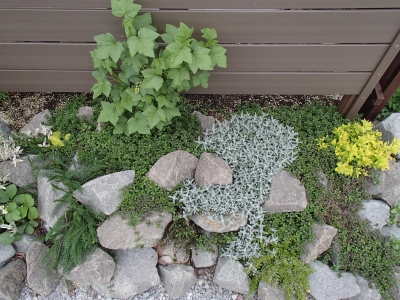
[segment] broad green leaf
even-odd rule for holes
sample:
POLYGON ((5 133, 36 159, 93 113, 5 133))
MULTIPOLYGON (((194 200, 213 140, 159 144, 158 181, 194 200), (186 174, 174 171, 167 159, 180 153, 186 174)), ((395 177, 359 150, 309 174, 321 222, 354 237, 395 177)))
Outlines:
POLYGON ((13 217, 12 219, 12 214, 11 213, 7 213, 5 216, 6 221, 10 224, 14 222, 13 217))
POLYGON ((148 124, 150 128, 151 129, 157 125, 160 121, 166 121, 164 111, 163 109, 157 109, 155 106, 151 105, 143 112, 144 113, 142 114, 147 116, 148 124))
POLYGON ((194 75, 192 79, 193 87, 199 86, 200 85, 204 88, 208 88, 208 79, 210 75, 210 73, 206 71, 202 71, 201 73, 194 75))
POLYGON ((192 63, 188 65, 194 75, 196 73, 198 69, 205 70, 212 70, 213 68, 212 62, 209 53, 210 53, 210 49, 198 46, 194 49, 192 63))
POLYGON ((133 88, 127 88, 121 95, 121 105, 127 110, 131 112, 132 112, 133 105, 134 106, 136 106, 142 98, 142 95, 134 92, 133 88))
POLYGON ((160 122, 156 124, 156 128, 161 131, 163 129, 166 124, 166 122, 160 121, 160 122))
POLYGON ((174 25, 168 24, 166 26, 166 33, 162 34, 161 37, 165 43, 169 44, 175 41, 176 37, 179 33, 179 28, 175 27, 174 25))
POLYGON ((151 66, 156 69, 158 75, 162 75, 164 69, 166 69, 165 63, 162 57, 158 58, 155 58, 152 63, 151 66))
POLYGON ((171 86, 174 87, 179 87, 177 86, 181 85, 182 81, 191 79, 190 78, 190 75, 188 70, 186 67, 182 66, 181 68, 177 69, 169 69, 167 73, 167 78, 172 79, 172 83, 171 86))
POLYGON ((157 30, 154 26, 150 25, 152 24, 152 19, 150 11, 145 13, 139 16, 134 19, 134 25, 136 29, 136 30, 140 30, 142 28, 146 28, 154 31, 158 31, 157 30))
POLYGON ((18 233, 16 233, 15 235, 14 233, 13 239, 14 237, 14 242, 17 242, 21 240, 22 238, 22 234, 18 233))
POLYGON ((13 202, 9 202, 11 203, 8 203, 7 207, 7 211, 10 212, 17 209, 17 204, 13 202))
POLYGON ((155 57, 154 52, 155 43, 154 41, 159 35, 159 34, 153 31, 146 28, 143 28, 139 30, 137 38, 136 36, 134 36, 130 37, 127 42, 130 53, 132 57, 137 53, 139 53, 153 58, 155 57))
POLYGON ((157 91, 161 88, 163 81, 163 79, 160 75, 159 77, 156 69, 147 69, 140 72, 143 74, 144 78, 142 85, 143 88, 152 88, 156 90, 157 91))
POLYGON ((154 97, 152 95, 148 94, 144 96, 143 97, 141 101, 141 102, 146 104, 149 105, 147 106, 152 105, 154 97))
POLYGON ((107 74, 105 69, 101 68, 98 69, 98 70, 91 73, 94 78, 99 82, 106 81, 107 79, 107 74))
POLYGON ((15 196, 17 192, 17 188, 15 184, 13 184, 6 187, 5 193, 9 199, 11 199, 15 196))
POLYGON ((36 227, 38 226, 38 222, 34 221, 35 220, 31 220, 28 222, 31 226, 36 227))
POLYGON ((192 87, 190 81, 188 80, 183 80, 181 84, 177 87, 177 91, 180 92, 184 91, 182 90, 188 91, 192 87))
POLYGON ((31 207, 34 206, 34 202, 35 202, 33 197, 29 194, 22 194, 25 196, 23 200, 23 202, 27 207, 31 207))
POLYGON ((38 210, 34 207, 30 207, 28 213, 28 219, 31 220, 35 220, 38 216, 38 210))
POLYGON ((93 98, 95 99, 102 94, 103 94, 107 97, 109 96, 111 89, 111 84, 108 80, 106 81, 99 82, 101 81, 99 81, 94 84, 91 90, 93 93, 93 98))
POLYGON ((213 28, 204 28, 202 29, 201 30, 202 34, 203 33, 202 37, 208 40, 215 40, 217 37, 217 33, 215 29, 213 28))
POLYGON ((21 217, 21 218, 25 218, 27 216, 28 208, 26 207, 18 207, 17 209, 19 210, 21 217))
POLYGON ((94 39, 98 44, 98 46, 95 52, 96 56, 96 58, 106 59, 110 57, 116 64, 119 59, 121 55, 124 50, 124 48, 121 42, 116 42, 114 36, 109 33, 105 33, 107 34, 103 34, 95 36, 94 39))
POLYGON ((184 61, 191 65, 192 61, 192 56, 191 49, 187 46, 186 46, 179 42, 174 42, 172 43, 166 47, 166 50, 170 52, 169 56, 170 66, 172 68, 174 68, 180 66, 184 61))
POLYGON ((112 13, 114 16, 121 17, 127 17, 133 19, 137 14, 141 8, 143 6, 136 4, 134 4, 132 0, 111 0, 112 13))
POLYGON ((124 116, 120 116, 120 117, 113 131, 113 134, 123 134, 129 135, 129 132, 127 126, 127 118, 124 116))
POLYGON ((103 101, 101 102, 102 108, 102 110, 98 118, 98 122, 110 122, 115 126, 118 120, 119 116, 113 103, 103 101))
POLYGON ((113 85, 110 93, 111 98, 113 101, 114 102, 118 102, 120 99, 121 91, 122 93, 121 86, 113 85))
POLYGON ((160 95, 156 97, 156 100, 158 104, 158 108, 161 108, 165 106, 166 107, 173 107, 173 105, 164 95, 160 95))
POLYGON ((17 227, 18 231, 20 232, 24 232, 28 224, 29 223, 23 223, 23 224, 17 227))
POLYGON ((11 244, 14 240, 14 237, 13 237, 11 232, 7 231, 0 234, 0 243, 4 244, 5 245, 11 244))
MULTIPOLYGON (((108 58, 109 59, 106 59, 102 61, 100 66, 98 67, 101 67, 105 69, 111 74, 113 73, 113 69, 117 68, 117 66, 115 62, 108 58)), ((96 65, 95 68, 97 68, 96 65)))
POLYGON ((117 102, 114 102, 114 105, 117 112, 119 116, 123 114, 125 110, 126 109, 122 106, 121 102, 123 101, 121 100, 117 102))
POLYGON ((125 64, 131 66, 134 71, 135 71, 136 75, 139 74, 142 68, 143 64, 144 64, 148 63, 148 59, 147 57, 140 54, 137 54, 132 57, 125 58, 123 62, 125 64))
POLYGON ((176 37, 176 39, 183 43, 187 40, 190 39, 194 31, 194 28, 190 28, 185 24, 182 22, 180 22, 179 33, 176 37))
POLYGON ((222 68, 226 68, 227 66, 227 60, 225 55, 226 51, 226 49, 221 46, 216 46, 212 48, 211 53, 211 58, 213 65, 216 65, 222 68))
POLYGON ((5 191, 1 190, 0 191, 0 203, 7 203, 9 200, 8 196, 6 195, 5 191))
POLYGON ((136 112, 134 117, 130 118, 127 123, 128 127, 129 133, 130 134, 137 132, 141 134, 150 134, 150 129, 148 125, 147 117, 140 112, 136 112))
POLYGON ((123 83, 127 85, 129 85, 129 81, 125 73, 123 72, 119 72, 118 75, 118 77, 122 82, 123 83))
POLYGON ((21 219, 22 218, 21 215, 20 211, 17 209, 15 210, 14 210, 11 212, 10 213, 12 217, 13 221, 17 221, 21 219))
POLYGON ((133 21, 129 19, 123 19, 122 26, 124 27, 126 38, 128 38, 137 34, 137 31, 134 25, 134 21, 133 21))
POLYGON ((29 224, 28 223, 25 229, 25 233, 28 234, 33 234, 34 232, 34 228, 29 224))
POLYGON ((170 120, 174 117, 177 116, 181 116, 180 112, 179 112, 178 108, 174 107, 166 107, 165 109, 164 107, 164 112, 166 119, 166 120, 170 120))

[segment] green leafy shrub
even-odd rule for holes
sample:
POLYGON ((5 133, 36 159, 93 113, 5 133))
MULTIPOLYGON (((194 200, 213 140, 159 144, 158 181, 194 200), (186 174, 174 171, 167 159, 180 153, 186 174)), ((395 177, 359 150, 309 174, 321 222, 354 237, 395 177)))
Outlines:
POLYGON ((7 186, 5 190, 0 190, 0 228, 5 229, 5 232, 0 233, 0 243, 6 244, 10 244, 13 242, 19 241, 24 233, 31 234, 34 232, 34 228, 38 226, 38 222, 36 220, 38 216, 38 209, 34 206, 35 202, 34 198, 29 194, 17 194, 17 187, 13 184, 8 186, 7 186))
POLYGON ((49 270, 60 267, 63 273, 67 274, 76 266, 82 264, 87 256, 94 251, 98 244, 98 239, 96 231, 97 227, 101 225, 105 218, 102 214, 95 213, 90 209, 74 200, 71 201, 69 209, 59 218, 55 224, 46 235, 45 240, 54 243, 42 260, 50 261, 49 270))
POLYGON ((319 145, 320 149, 332 147, 339 161, 335 170, 339 173, 348 176, 354 176, 358 177, 362 174, 367 176, 369 168, 385 170, 383 169, 389 169, 389 160, 395 159, 390 155, 397 153, 400 146, 400 140, 394 139, 390 144, 382 141, 380 132, 372 129, 372 123, 363 119, 361 123, 352 123, 342 125, 332 131, 333 137, 329 136, 323 137, 319 139, 319 145))
POLYGON ((378 120, 382 120, 390 115, 390 114, 395 113, 399 113, 400 111, 400 87, 394 94, 391 98, 386 105, 378 115, 377 118, 378 120))
POLYGON ((399 226, 400 224, 400 202, 395 202, 390 211, 390 217, 387 221, 387 223, 395 226, 399 226))
POLYGON ((217 34, 214 28, 205 28, 201 30, 204 41, 198 41, 191 37, 195 30, 181 23, 179 28, 172 25, 166 24, 166 33, 160 35, 152 25, 152 18, 150 13, 138 15, 141 5, 134 4, 132 0, 111 0, 112 15, 123 18, 122 24, 127 40, 122 42, 117 42, 112 34, 108 33, 93 37, 99 46, 90 53, 97 71, 92 73, 97 81, 92 88, 94 99, 102 94, 111 98, 112 102, 102 101, 102 110, 98 118, 98 122, 111 122, 115 127, 113 133, 129 135, 136 132, 143 134, 150 134, 150 130, 155 127, 160 130, 166 125, 170 124, 172 118, 181 115, 176 106, 180 99, 179 92, 198 86, 208 87, 208 81, 209 73, 215 66, 226 67, 225 49, 216 42, 217 34), (155 40, 160 36, 166 44, 165 49, 159 47, 155 40), (120 67, 120 72, 116 73, 117 66, 120 67))

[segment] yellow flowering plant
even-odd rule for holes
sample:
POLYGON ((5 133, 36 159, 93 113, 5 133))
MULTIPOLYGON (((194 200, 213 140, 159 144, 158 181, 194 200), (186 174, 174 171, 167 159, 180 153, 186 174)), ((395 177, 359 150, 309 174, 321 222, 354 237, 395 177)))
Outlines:
POLYGON ((372 123, 366 120, 362 120, 361 122, 344 124, 336 128, 332 131, 333 135, 323 137, 318 140, 319 149, 332 148, 339 161, 338 162, 335 171, 341 174, 352 177, 353 176, 358 177, 361 175, 368 175, 368 169, 380 169, 382 170, 389 169, 389 161, 395 159, 391 156, 399 151, 400 144, 400 140, 395 139, 390 143, 382 141, 382 134, 378 131, 372 129, 372 123))
POLYGON ((70 138, 70 134, 65 134, 62 140, 62 136, 61 132, 57 131, 54 131, 49 138, 50 143, 54 146, 58 147, 62 147, 64 146, 64 142, 69 140, 70 138))

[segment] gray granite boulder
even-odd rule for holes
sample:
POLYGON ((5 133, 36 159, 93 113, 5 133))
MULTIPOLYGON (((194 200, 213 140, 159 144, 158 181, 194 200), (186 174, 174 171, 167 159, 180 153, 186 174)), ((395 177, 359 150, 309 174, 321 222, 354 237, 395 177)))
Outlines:
POLYGON ((0 244, 0 268, 2 268, 8 260, 14 256, 16 252, 13 246, 11 245, 5 245, 1 243, 0 244))
POLYGON ((193 287, 197 280, 194 270, 191 266, 184 265, 180 264, 173 264, 175 265, 161 266, 158 267, 159 273, 162 280, 165 288, 171 298, 176 299, 185 296, 188 291, 193 287))
POLYGON ((390 207, 385 202, 378 200, 366 200, 362 202, 362 207, 358 213, 361 219, 367 220, 370 222, 370 226, 374 229, 380 229, 387 224, 386 220, 390 218, 390 207))
POLYGON ((315 271, 310 275, 309 275, 310 293, 316 300, 338 300, 350 298, 360 294, 361 290, 357 282, 355 277, 350 273, 345 272, 339 273, 333 271, 326 265, 319 261, 311 262, 311 266, 315 271))
POLYGON ((50 181, 45 177, 40 174, 37 180, 38 192, 38 199, 37 197, 38 205, 38 209, 40 218, 44 221, 43 226, 49 231, 50 228, 54 226, 59 217, 62 216, 69 206, 70 205, 66 203, 59 206, 59 203, 54 201, 59 199, 65 195, 65 191, 62 191, 67 189, 64 184, 60 182, 50 181), (57 205, 58 207, 57 212, 53 212, 57 205), (55 188, 53 185, 57 186, 59 188, 55 188))
MULTIPOLYGON (((376 129, 377 130, 381 132, 382 132, 382 140, 386 142, 391 142, 395 138, 400 139, 400 113, 392 113, 392 114, 381 122, 377 124, 376 129)), ((400 148, 399 151, 396 155, 396 159, 400 159, 400 148)))
POLYGON ((218 248, 216 245, 212 244, 210 250, 206 250, 204 251, 200 249, 195 248, 191 250, 192 254, 191 257, 194 264, 196 268, 201 268, 210 267, 216 264, 218 257, 218 248))
POLYGON ((12 161, 6 161, 0 163, 0 176, 3 177, 8 173, 9 173, 8 181, 15 184, 19 187, 24 187, 35 182, 32 171, 31 162, 34 166, 39 167, 44 166, 45 162, 39 159, 37 155, 30 155, 26 156, 20 157, 21 161, 17 163, 15 167, 12 165, 12 161))
POLYGON ((264 211, 271 213, 282 212, 288 212, 301 211, 305 209, 307 205, 307 201, 306 197, 305 188, 301 185, 300 181, 292 176, 291 173, 284 170, 280 170, 272 182, 271 190, 268 196, 265 200, 263 206, 264 211))
POLYGON ((83 107, 79 108, 78 112, 76 115, 77 119, 81 121, 90 121, 91 119, 94 115, 94 111, 92 107, 84 106, 86 107, 83 107))
POLYGON ((124 187, 132 183, 136 172, 132 170, 128 170, 105 175, 94 179, 82 185, 82 191, 74 191, 73 195, 77 200, 91 208, 96 212, 108 215, 112 214, 117 210, 122 199, 120 190, 124 187))
POLYGON ((69 274, 67 274, 66 279, 77 283, 83 286, 97 286, 107 284, 111 279, 114 274, 115 267, 115 263, 112 257, 104 251, 97 247, 94 252, 87 256, 84 262, 80 265, 71 270, 69 274))
POLYGON ((117 250, 120 249, 130 249, 138 247, 154 247, 160 241, 164 234, 165 229, 172 220, 172 216, 171 213, 165 212, 152 212, 151 215, 134 227, 128 224, 129 218, 125 215, 121 213, 116 213, 107 218, 107 219, 102 225, 98 227, 97 232, 100 244, 105 248, 117 250))
POLYGON ((398 239, 400 239, 400 228, 396 226, 386 226, 382 227, 381 231, 380 231, 383 236, 386 236, 391 237, 393 235, 398 239))
POLYGON ((49 110, 47 109, 37 114, 21 129, 20 130, 21 133, 27 133, 28 131, 32 133, 34 133, 36 129, 39 129, 41 123, 43 124, 47 124, 49 118, 50 119, 51 118, 51 114, 49 110))
POLYGON ((197 111, 193 111, 192 115, 197 116, 200 122, 200 127, 202 131, 204 131, 208 129, 211 129, 215 124, 215 118, 211 116, 206 116, 203 114, 197 111))
POLYGON ((191 218, 194 223, 201 228, 209 232, 213 232, 222 233, 226 232, 235 231, 244 226, 247 224, 247 217, 243 217, 239 216, 232 218, 228 221, 224 222, 215 221, 213 220, 209 217, 201 214, 196 214, 198 215, 192 215, 191 218))
POLYGON ((31 234, 24 234, 21 239, 20 241, 14 242, 14 245, 16 252, 25 253, 27 253, 33 242, 34 242, 36 238, 37 237, 31 234))
POLYGON ((198 159, 193 155, 185 151, 177 150, 161 157, 152 167, 146 175, 148 178, 160 187, 169 190, 171 190, 179 184, 185 180, 189 180, 194 178, 195 171, 198 161, 198 159))
POLYGON ((33 290, 37 293, 44 297, 45 297, 52 293, 52 292, 60 282, 61 276, 57 270, 53 270, 48 273, 49 261, 47 260, 41 261, 49 249, 43 244, 39 242, 34 242, 26 255, 27 273, 27 285, 33 290))
POLYGON ((216 266, 213 281, 220 286, 226 289, 237 292, 243 294, 247 294, 249 291, 250 278, 249 277, 244 270, 243 265, 239 262, 229 258, 222 258, 220 257, 216 266))
POLYGON ((260 300, 286 300, 286 292, 282 289, 276 286, 271 285, 265 282, 261 281, 259 284, 258 291, 258 296, 260 300))
POLYGON ((115 252, 115 258, 118 263, 116 265, 113 278, 108 283, 97 286, 92 286, 92 288, 105 297, 119 298, 123 299, 131 297, 144 292, 157 285, 160 283, 160 278, 158 274, 156 266, 157 262, 157 254, 155 250, 151 248, 139 249, 119 250, 115 252))
POLYGON ((168 259, 164 256, 168 256, 172 259, 173 263, 179 264, 183 264, 188 262, 189 260, 189 254, 184 248, 180 247, 176 247, 174 243, 170 242, 162 246, 159 255, 163 257, 165 262, 168 259))
POLYGON ((195 180, 197 185, 200 186, 223 185, 227 185, 233 183, 233 171, 225 161, 220 157, 215 154, 211 153, 207 153, 203 152, 200 157, 195 173, 195 180))
POLYGON ((315 236, 313 242, 305 242, 303 246, 303 252, 301 256, 301 260, 305 263, 310 263, 316 259, 319 255, 328 250, 331 245, 333 239, 337 233, 337 229, 331 226, 324 224, 320 224, 314 223, 312 229, 315 236))
POLYGON ((2 137, 8 138, 11 134, 11 130, 8 125, 4 122, 0 120, 0 134, 4 136, 2 137))
POLYGON ((356 275, 356 281, 359 286, 361 290, 360 294, 357 295, 347 299, 350 300, 378 300, 383 299, 381 295, 374 284, 370 284, 366 279, 360 276, 356 275))
POLYGON ((16 259, 5 266, 5 267, 0 269, 0 299, 9 300, 16 300, 19 298, 20 294, 26 274, 26 265, 24 261, 20 259, 16 259))

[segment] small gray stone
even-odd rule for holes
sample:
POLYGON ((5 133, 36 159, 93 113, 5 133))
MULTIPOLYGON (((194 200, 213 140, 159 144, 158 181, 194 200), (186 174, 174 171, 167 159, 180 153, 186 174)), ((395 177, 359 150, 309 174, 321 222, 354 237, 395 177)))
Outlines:
POLYGON ((0 243, 0 268, 2 268, 8 260, 14 256, 16 252, 15 251, 14 247, 11 245, 7 245, 0 243))
POLYGON ((93 209, 95 212, 102 213, 109 215, 113 213, 117 210, 122 199, 120 190, 124 187, 132 183, 136 172, 132 170, 128 170, 105 175, 92 180, 82 185, 82 192, 78 191, 79 190, 74 191, 73 195, 77 200, 93 209))
POLYGON ((300 181, 292 176, 291 173, 284 170, 280 170, 272 182, 271 190, 263 205, 263 210, 270 213, 283 212, 288 212, 301 211, 305 209, 307 205, 307 200, 306 196, 305 189, 301 184, 300 181))
POLYGON ((243 294, 247 294, 249 291, 250 278, 249 277, 244 270, 243 265, 239 262, 229 258, 221 258, 221 256, 218 260, 213 279, 213 282, 226 289, 237 292, 243 294))
MULTIPOLYGON (((400 139, 400 113, 392 113, 392 114, 381 122, 377 124, 376 129, 381 132, 382 132, 382 140, 386 142, 392 142, 394 138, 400 139)), ((400 159, 400 148, 399 151, 396 155, 396 159, 400 159)))
POLYGON ((58 203, 54 201, 59 199, 65 195, 65 191, 59 190, 62 189, 66 189, 65 185, 61 182, 49 181, 47 177, 42 176, 42 173, 40 173, 38 179, 38 209, 40 217, 44 222, 44 226, 48 232, 50 228, 54 226, 59 217, 63 215, 65 211, 67 211, 69 204, 62 204, 60 207, 58 203), (57 212, 53 213, 57 205, 59 208, 57 212), (56 186, 60 189, 53 188, 52 184, 56 186))
POLYGON ((305 263, 310 263, 316 259, 319 255, 326 251, 330 247, 331 243, 337 232, 337 229, 331 226, 325 224, 321 225, 314 222, 312 230, 315 236, 314 240, 311 242, 305 242, 303 246, 303 252, 301 256, 301 260, 305 263))
POLYGON ((9 300, 16 300, 19 298, 20 294, 23 284, 23 282, 26 276, 26 265, 24 261, 20 259, 18 259, 11 262, 4 267, 0 269, 0 299, 9 300))
POLYGON ((61 276, 57 270, 53 270, 48 273, 47 272, 49 265, 49 260, 41 261, 49 249, 43 244, 39 242, 34 242, 30 248, 26 256, 27 272, 27 283, 29 287, 37 293, 44 297, 49 296, 59 283, 61 276))
POLYGON ((25 253, 25 255, 28 251, 30 247, 36 238, 37 237, 31 234, 24 234, 21 239, 20 241, 14 242, 14 245, 16 252, 25 253))
POLYGON ((35 182, 32 171, 31 163, 37 167, 42 167, 45 163, 44 161, 39 159, 37 155, 29 155, 27 156, 20 157, 21 161, 17 163, 15 167, 12 165, 12 161, 6 161, 0 163, 0 176, 3 177, 8 173, 10 173, 8 180, 10 182, 17 185, 19 187, 24 187, 35 182))
POLYGON ((332 242, 331 245, 332 252, 333 254, 331 260, 332 258, 332 262, 335 266, 340 267, 340 249, 338 240, 336 236, 335 237, 332 242))
POLYGON ((176 299, 185 296, 190 289, 197 282, 197 278, 192 267, 180 264, 173 264, 175 265, 163 266, 159 266, 158 269, 165 288, 171 298, 176 299))
POLYGON ((218 247, 212 243, 211 248, 213 248, 209 251, 205 251, 196 248, 192 249, 192 260, 196 268, 201 268, 210 267, 216 264, 218 257, 218 247))
POLYGON ((172 220, 172 215, 167 212, 152 212, 151 215, 134 227, 128 224, 129 220, 128 217, 120 213, 116 213, 107 218, 107 219, 102 225, 98 227, 97 232, 100 244, 105 248, 117 250, 118 249, 132 249, 140 246, 147 247, 154 247, 162 238, 166 227, 172 220))
POLYGON ((206 116, 203 114, 197 111, 195 111, 191 114, 197 116, 200 122, 200 127, 202 131, 204 131, 208 129, 212 129, 212 128, 215 124, 215 118, 211 116, 206 116))
POLYGON ((367 280, 360 276, 356 275, 356 281, 359 286, 361 290, 360 294, 357 295, 347 299, 350 300, 378 300, 382 299, 381 295, 374 284, 371 284, 372 288, 370 288, 370 284, 367 280))
POLYGON ((224 222, 224 223, 212 220, 210 217, 200 214, 196 214, 198 215, 192 215, 191 218, 192 220, 196 225, 209 232, 213 232, 222 233, 226 232, 235 231, 244 226, 247 224, 247 217, 243 217, 239 216, 231 218, 229 221, 224 222))
POLYGON ((49 110, 47 109, 43 111, 34 116, 20 131, 22 133, 26 133, 29 131, 32 133, 34 133, 36 129, 39 129, 41 123, 43 124, 47 124, 49 118, 50 119, 51 118, 51 114, 49 110))
POLYGON ((157 285, 161 282, 156 268, 157 260, 157 254, 155 250, 151 248, 144 248, 140 249, 119 250, 115 252, 117 262, 113 278, 110 282, 97 286, 93 286, 94 290, 95 290, 105 297, 120 298, 128 298, 144 292, 157 285))
POLYGON ((381 233, 382 235, 390 237, 393 235, 398 239, 400 239, 400 228, 396 226, 384 226, 383 228, 382 226, 381 233))
POLYGON ((93 108, 92 107, 84 106, 86 107, 81 107, 76 115, 76 116, 80 121, 87 120, 85 121, 90 121, 94 114, 93 108))
POLYGON ((161 157, 152 167, 146 175, 148 178, 160 187, 169 190, 171 190, 179 184, 185 180, 189 180, 194 178, 195 171, 198 161, 198 159, 193 155, 185 151, 177 150, 161 157))
POLYGON ((317 177, 317 184, 321 187, 322 187, 326 190, 328 187, 328 180, 325 174, 320 170, 315 170, 315 173, 317 177))
POLYGON ((0 120, 0 134, 4 136, 6 138, 8 138, 11 134, 11 130, 8 125, 4 122, 0 120))
POLYGON ((170 256, 174 263, 179 264, 183 264, 189 261, 189 253, 185 252, 187 251, 181 247, 180 248, 176 248, 174 243, 170 242, 162 246, 159 255, 162 256, 170 256))
POLYGON ((77 283, 83 286, 97 286, 108 283, 111 279, 114 274, 115 267, 115 263, 112 257, 104 251, 97 247, 96 250, 88 256, 83 264, 76 267, 66 276, 66 279, 77 283))
POLYGON ((366 200, 362 202, 362 209, 358 213, 361 219, 365 219, 370 222, 370 226, 374 229, 380 229, 387 224, 386 220, 390 218, 390 208, 385 202, 378 200, 366 200))
POLYGON ((332 270, 326 265, 319 261, 311 262, 311 266, 315 272, 310 275, 309 278, 310 290, 311 290, 310 294, 317 300, 336 300, 345 299, 356 296, 361 292, 361 290, 356 281, 356 278, 351 273, 343 272, 340 275, 332 270))
POLYGON ((233 171, 225 161, 220 157, 215 154, 211 153, 207 153, 203 152, 200 157, 195 173, 195 180, 197 185, 200 186, 223 185, 227 185, 233 183, 233 171))
POLYGON ((260 300, 286 300, 286 292, 282 289, 276 286, 273 286, 265 282, 261 281, 259 284, 258 291, 258 296, 260 300))

